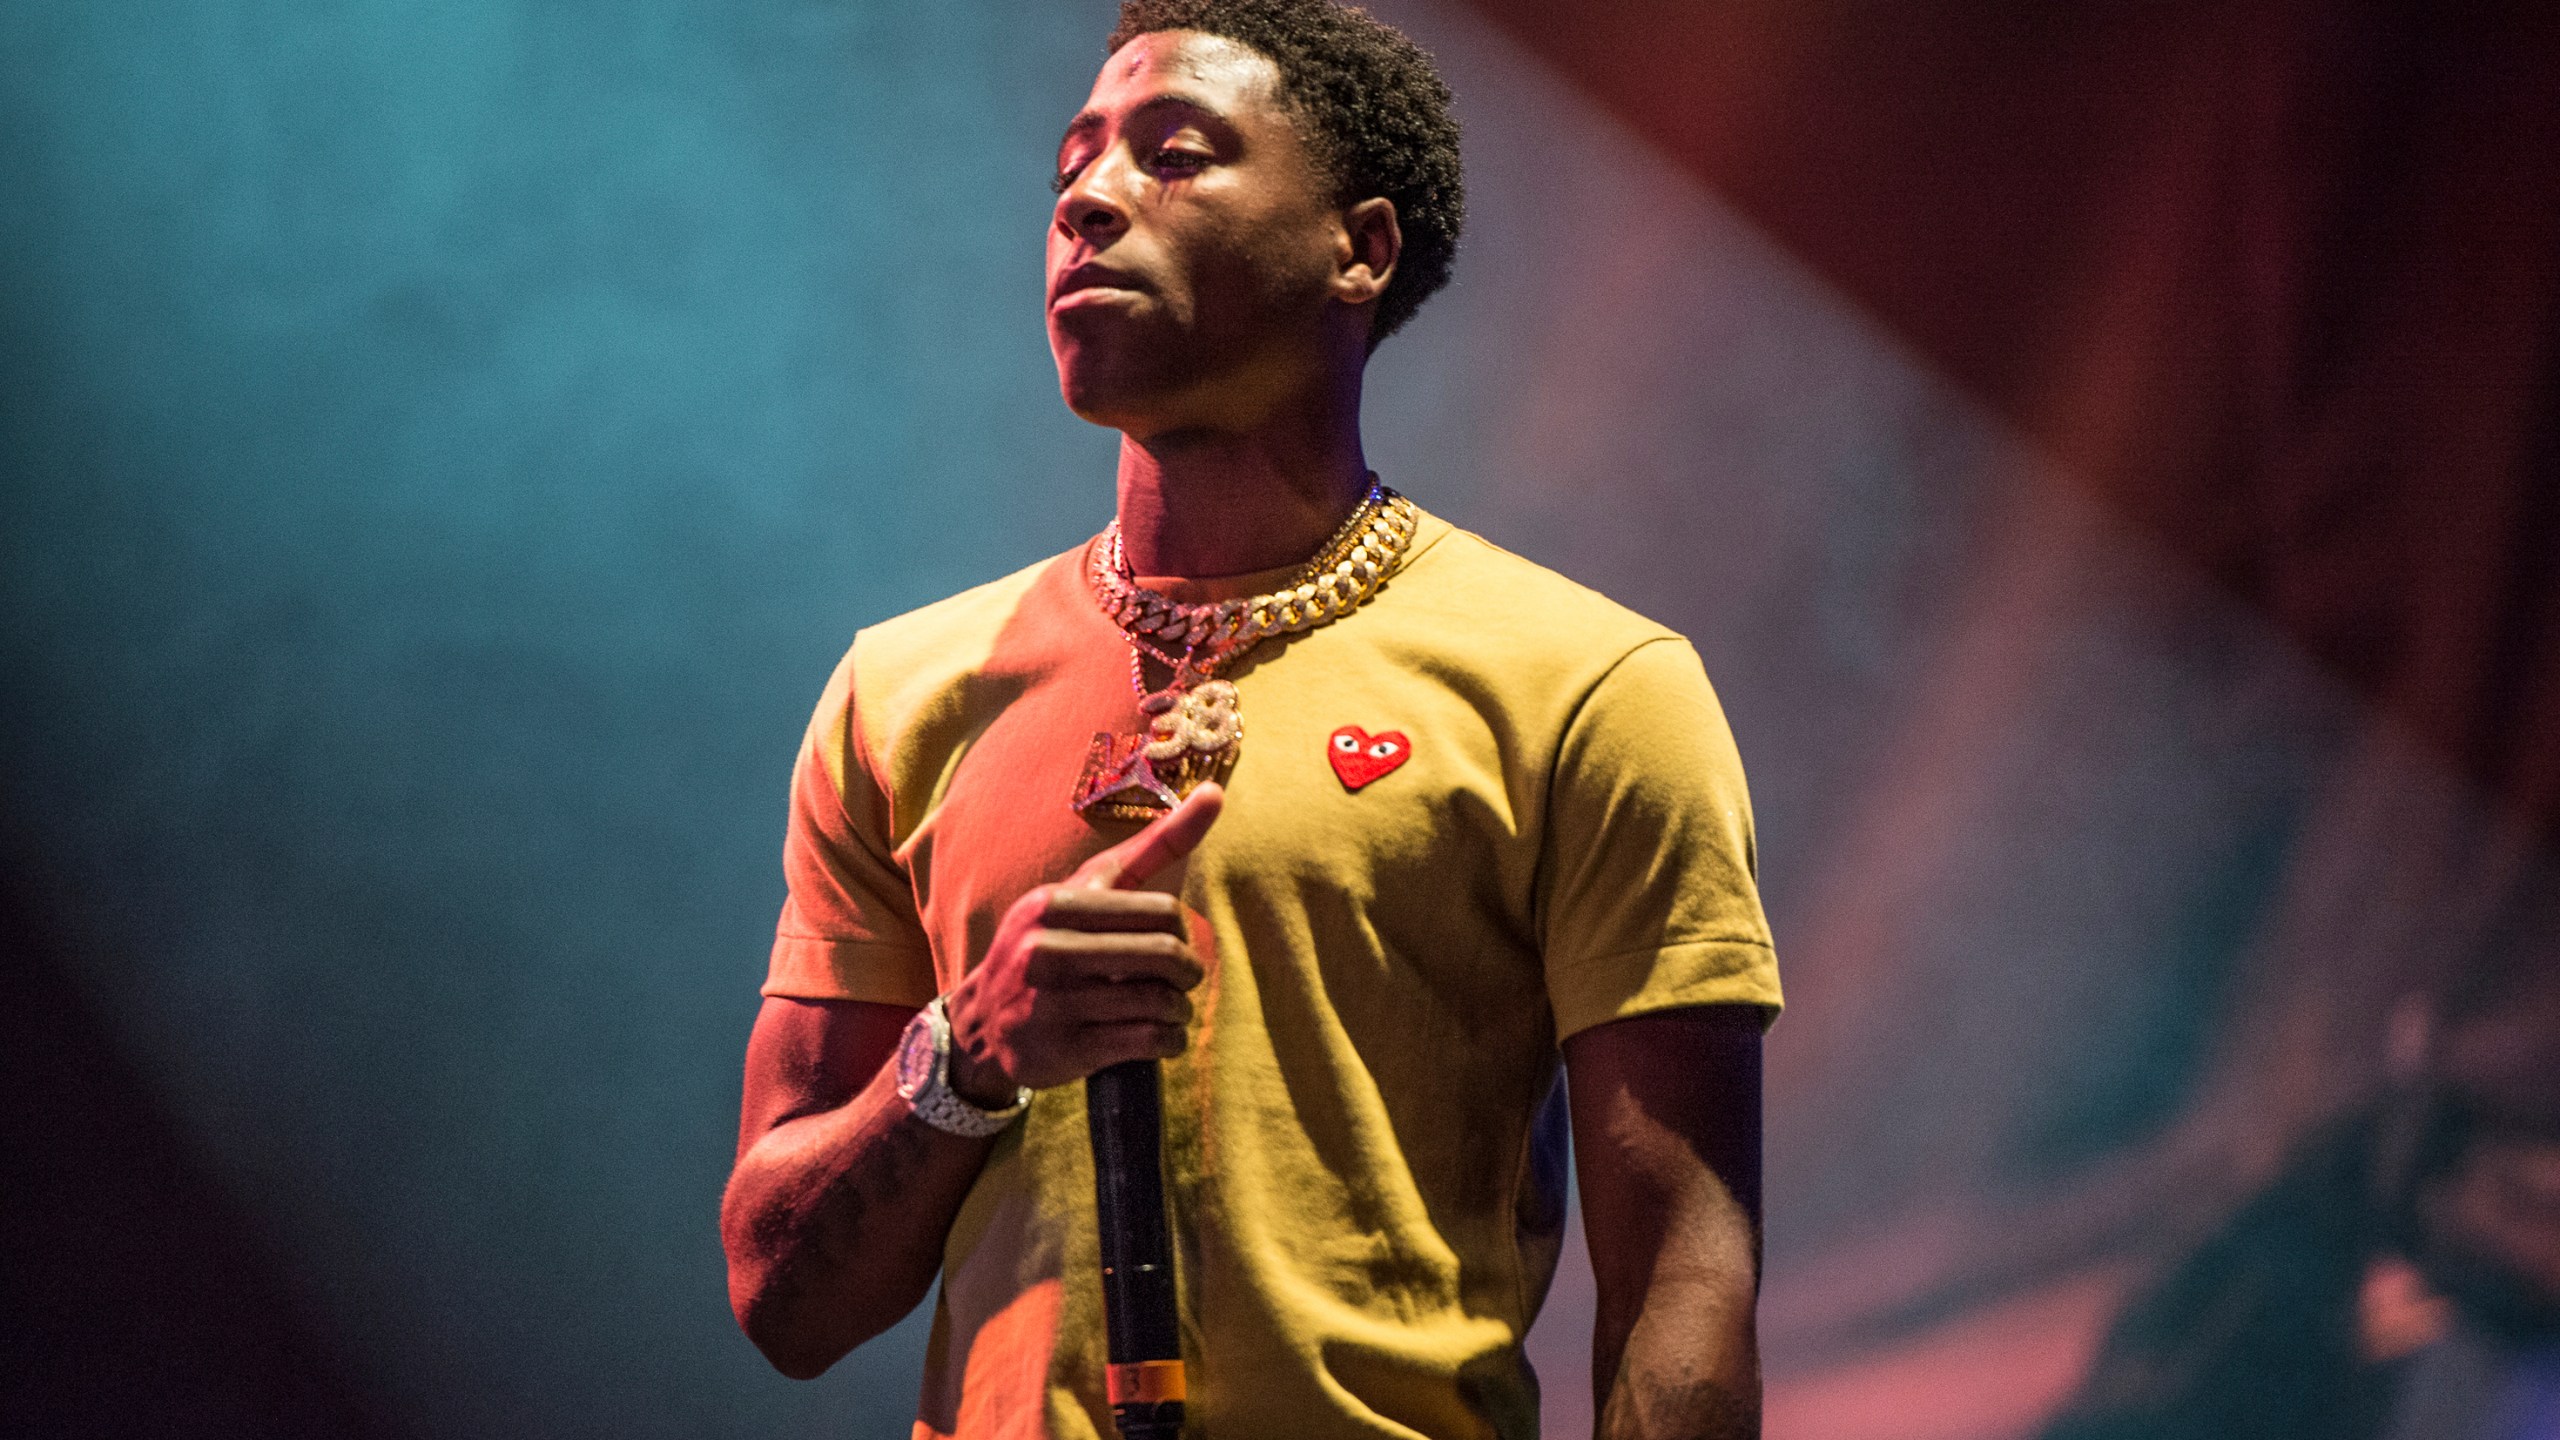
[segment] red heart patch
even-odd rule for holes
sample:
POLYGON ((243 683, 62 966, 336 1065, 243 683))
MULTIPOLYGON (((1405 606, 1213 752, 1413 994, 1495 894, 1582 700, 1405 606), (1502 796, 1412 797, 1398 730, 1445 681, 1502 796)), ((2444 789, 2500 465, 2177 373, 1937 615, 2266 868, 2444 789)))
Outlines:
POLYGON ((1399 731, 1384 732, 1373 736, 1357 725, 1345 725, 1331 734, 1327 757, 1346 790, 1356 791, 1399 767, 1411 756, 1411 745, 1406 735, 1399 731))

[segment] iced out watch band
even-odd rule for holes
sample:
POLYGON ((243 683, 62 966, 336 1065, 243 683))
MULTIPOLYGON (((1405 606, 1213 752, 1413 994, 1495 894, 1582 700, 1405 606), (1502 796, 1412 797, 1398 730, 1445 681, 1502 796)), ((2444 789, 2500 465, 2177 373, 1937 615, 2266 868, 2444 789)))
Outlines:
POLYGON ((957 1136, 980 1138, 996 1134, 1017 1119, 1025 1111, 1032 1092, 1018 1086, 1014 1104, 1000 1110, 985 1110, 951 1090, 948 1083, 951 1033, 942 998, 935 998, 911 1020, 900 1042, 897 1060, 897 1090, 919 1118, 932 1127, 957 1136))

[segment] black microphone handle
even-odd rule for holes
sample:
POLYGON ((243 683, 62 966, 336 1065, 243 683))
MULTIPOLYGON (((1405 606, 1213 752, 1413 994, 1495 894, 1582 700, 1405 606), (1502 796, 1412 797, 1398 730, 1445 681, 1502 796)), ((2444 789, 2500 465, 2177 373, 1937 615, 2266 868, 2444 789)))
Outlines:
POLYGON ((1152 1059, 1123 1062, 1098 1071, 1087 1079, 1088 1116, 1094 1162, 1098 1229, 1107 1333, 1109 1394, 1117 1427, 1125 1440, 1172 1440, 1181 1430, 1186 1389, 1181 1358, 1176 1290, 1162 1174, 1160 1064, 1152 1059))

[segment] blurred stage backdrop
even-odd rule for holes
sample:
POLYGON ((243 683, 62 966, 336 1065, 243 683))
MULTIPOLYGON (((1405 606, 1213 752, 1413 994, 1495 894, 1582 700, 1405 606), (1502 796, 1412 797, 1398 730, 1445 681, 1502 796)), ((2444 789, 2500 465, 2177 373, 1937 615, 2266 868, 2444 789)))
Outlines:
MULTIPOLYGON (((732 1328, 714 1229, 745 1037, 777 904, 784 781, 809 704, 855 628, 1073 544, 1108 518, 1112 443, 1059 406, 1037 312, 1048 159, 1097 62, 1109 4, 682 0, 12 2, 0 6, 0 474, 5 474, 5 919, 0 1430, 16 1436, 904 1436, 922 1335, 916 1321, 807 1386, 774 1377, 732 1328)), ((1388 0, 1460 92, 1475 216, 1455 286, 1379 354, 1368 417, 1377 468, 1425 503, 1694 635, 1744 747, 1792 1010, 1770 1041, 1768 1431, 1779 1440, 1996 1440, 2033 1434, 2076 1388, 2119 1308, 2279 1172, 2292 1146, 2381 1093, 2396 999, 2554 956, 2548 882, 2560 797, 2560 76, 2536 18, 2363 0, 2130 6, 1388 0)), ((1566 1277, 1535 1338, 1553 1434, 1587 1432, 1587 1274, 1566 1277)))

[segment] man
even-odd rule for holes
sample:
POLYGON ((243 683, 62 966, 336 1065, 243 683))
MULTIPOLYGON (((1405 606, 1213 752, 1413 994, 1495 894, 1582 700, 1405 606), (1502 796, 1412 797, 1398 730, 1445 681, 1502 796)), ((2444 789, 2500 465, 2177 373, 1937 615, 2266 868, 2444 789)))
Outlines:
POLYGON ((1218 1437, 1535 1436, 1538 1393, 1519 1346, 1552 1275, 1563 1226, 1561 1052, 1598 1291, 1593 1356, 1600 1431, 1621 1437, 1755 1435, 1759 1035, 1779 1003, 1738 759, 1693 651, 1676 636, 1377 488, 1363 460, 1357 414, 1367 356, 1446 277, 1462 211, 1454 125, 1428 58, 1388 27, 1322 0, 1129 0, 1088 104, 1065 131, 1048 242, 1048 327, 1068 406, 1122 432, 1116 524, 1090 546, 861 633, 821 700, 795 775, 786 906, 749 1054, 740 1153, 723 1210, 734 1307, 747 1334, 785 1373, 809 1377, 903 1317, 941 1280, 916 1434, 1086 1437, 1110 1433, 1083 1078, 1119 1060, 1159 1056, 1191 1433, 1218 1437))

